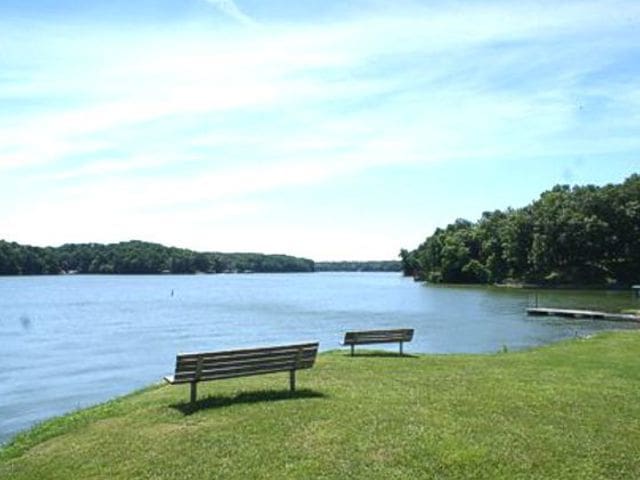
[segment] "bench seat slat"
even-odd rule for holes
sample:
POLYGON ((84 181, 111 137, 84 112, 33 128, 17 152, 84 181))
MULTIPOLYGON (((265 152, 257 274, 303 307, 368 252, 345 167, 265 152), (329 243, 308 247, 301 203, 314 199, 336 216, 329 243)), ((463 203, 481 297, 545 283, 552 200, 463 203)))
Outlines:
POLYGON ((318 343, 305 343, 301 344, 296 344, 283 346, 273 347, 254 348, 250 349, 234 350, 212 352, 190 353, 182 353, 177 356, 185 360, 192 359, 196 359, 203 356, 207 358, 215 358, 227 356, 231 356, 235 357, 240 356, 247 356, 253 354, 265 354, 274 353, 278 351, 283 352, 296 352, 299 348, 308 349, 318 349, 318 343))
MULTIPOLYGON (((208 381, 219 380, 252 376, 274 373, 279 373, 289 370, 275 369, 260 369, 250 372, 240 373, 242 374, 232 373, 213 375, 201 379, 200 381, 208 381)), ((191 383, 191 380, 187 379, 177 379, 171 384, 180 384, 191 383)))
MULTIPOLYGON (((224 361, 213 360, 203 361, 201 365, 202 370, 223 369, 227 367, 259 365, 263 363, 275 363, 283 361, 289 361, 297 358, 301 363, 314 360, 316 356, 316 352, 302 352, 298 355, 297 353, 264 358, 240 359, 236 361, 230 358, 225 358, 224 361)), ((195 372, 197 367, 197 363, 178 363, 175 370, 176 374, 195 372)))
POLYGON ((346 332, 343 344, 374 343, 408 342, 412 340, 413 334, 413 329, 397 329, 395 330, 376 330, 368 331, 346 332))
POLYGON ((374 339, 356 339, 344 342, 345 345, 356 344, 367 344, 388 343, 393 343, 403 341, 407 341, 402 338, 376 338, 374 339))
MULTIPOLYGON (((311 368, 314 364, 309 364, 300 366, 296 366, 295 360, 290 362, 277 364, 267 364, 249 367, 235 368, 231 368, 220 370, 215 370, 203 372, 197 381, 203 381, 237 377, 249 376, 262 373, 281 372, 311 368)), ((174 383, 179 383, 190 382, 194 380, 194 375, 176 375, 174 378, 174 383)))
MULTIPOLYGON (((282 371, 294 369, 298 369, 311 368, 314 363, 314 359, 298 360, 295 358, 281 359, 277 361, 273 361, 249 364, 227 365, 219 367, 203 368, 199 378, 203 379, 210 375, 214 375, 218 373, 237 372, 249 372, 255 369, 268 368, 278 368, 282 371)), ((191 371, 177 372, 174 376, 175 379, 196 379, 196 370, 191 371)))
POLYGON ((304 356, 314 356, 318 350, 307 348, 301 348, 288 351, 282 351, 254 353, 248 355, 240 354, 236 355, 214 356, 207 354, 203 354, 198 358, 194 358, 190 356, 186 358, 180 355, 177 358, 176 367, 180 369, 186 369, 193 368, 197 365, 198 361, 202 362, 203 366, 218 364, 231 363, 259 361, 266 359, 283 358, 287 358, 298 355, 298 351, 304 356))
POLYGON ((386 334, 382 333, 361 335, 362 334, 351 334, 346 337, 351 338, 355 339, 360 338, 364 339, 369 338, 407 338, 407 339, 411 338, 411 335, 402 333, 393 332, 386 334))
POLYGON ((387 336, 353 336, 346 339, 346 341, 381 341, 385 340, 390 341, 397 341, 408 340, 408 336, 392 335, 387 336))

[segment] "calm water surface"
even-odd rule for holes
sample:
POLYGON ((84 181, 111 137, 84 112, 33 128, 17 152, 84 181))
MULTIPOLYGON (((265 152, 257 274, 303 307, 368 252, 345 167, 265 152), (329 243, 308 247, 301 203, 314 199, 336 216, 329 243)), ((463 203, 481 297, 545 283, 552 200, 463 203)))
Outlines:
MULTIPOLYGON (((426 286, 394 274, 362 273, 320 273, 314 274, 158 276, 69 276, 0 278, 0 444, 17 432, 47 418, 103 401, 160 380, 163 375, 172 373, 176 352, 227 349, 319 339, 321 350, 338 349, 345 330, 412 326, 416 330, 413 342, 405 346, 408 353, 494 352, 504 347, 518 349, 609 328, 637 328, 633 325, 583 320, 528 317, 523 312, 536 298, 533 291, 485 288, 450 288, 426 286)), ((638 306, 628 292, 540 292, 538 301, 548 306, 557 306, 611 309, 638 306)))

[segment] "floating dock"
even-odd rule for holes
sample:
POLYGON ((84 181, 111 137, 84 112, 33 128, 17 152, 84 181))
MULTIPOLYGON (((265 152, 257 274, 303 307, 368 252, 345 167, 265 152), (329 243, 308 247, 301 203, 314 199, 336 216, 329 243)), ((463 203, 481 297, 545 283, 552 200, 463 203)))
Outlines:
POLYGON ((599 319, 613 321, 623 321, 640 322, 640 316, 631 314, 611 313, 588 310, 562 309, 556 308, 527 308, 527 314, 532 315, 540 315, 576 318, 599 319))

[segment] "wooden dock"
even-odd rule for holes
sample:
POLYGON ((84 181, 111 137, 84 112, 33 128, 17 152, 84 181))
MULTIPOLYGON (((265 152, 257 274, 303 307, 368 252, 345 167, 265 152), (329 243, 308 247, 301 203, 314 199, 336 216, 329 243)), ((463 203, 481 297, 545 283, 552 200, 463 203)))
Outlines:
POLYGON ((528 308, 526 313, 530 315, 549 316, 554 316, 576 318, 597 319, 613 321, 621 321, 640 322, 640 316, 631 314, 611 313, 598 311, 569 309, 551 308, 528 308))

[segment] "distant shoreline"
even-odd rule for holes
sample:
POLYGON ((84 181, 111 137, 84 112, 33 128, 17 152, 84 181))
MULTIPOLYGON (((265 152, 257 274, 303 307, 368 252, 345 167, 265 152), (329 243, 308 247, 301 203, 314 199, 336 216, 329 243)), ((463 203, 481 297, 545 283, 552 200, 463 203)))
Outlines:
MULTIPOLYGON (((503 289, 526 290, 582 290, 587 291, 591 290, 606 291, 627 291, 632 292, 631 288, 632 284, 613 284, 607 285, 583 283, 557 284, 539 284, 522 282, 522 283, 515 282, 505 283, 473 283, 431 282, 413 277, 415 281, 437 287, 491 287, 503 289)), ((412 277, 405 275, 408 279, 412 277)))
POLYGON ((217 273, 310 273, 316 271, 388 271, 401 272, 401 261, 371 261, 339 261, 317 262, 307 258, 283 254, 268 254, 248 252, 225 253, 213 251, 201 252, 137 240, 108 244, 91 243, 77 244, 67 244, 57 247, 37 247, 0 240, 0 275, 16 276, 23 275, 118 274, 194 274, 217 273))

